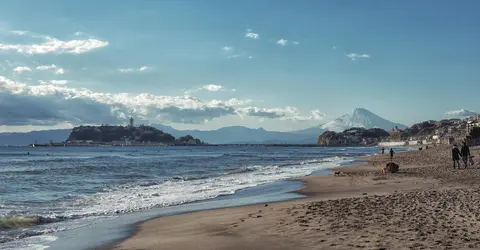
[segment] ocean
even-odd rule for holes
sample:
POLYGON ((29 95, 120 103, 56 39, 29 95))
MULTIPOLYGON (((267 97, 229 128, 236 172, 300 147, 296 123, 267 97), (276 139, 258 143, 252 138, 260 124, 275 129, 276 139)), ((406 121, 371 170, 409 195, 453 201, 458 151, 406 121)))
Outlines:
POLYGON ((45 242, 58 240, 58 235, 82 227, 88 227, 105 220, 110 220, 129 214, 161 208, 174 208, 182 204, 191 204, 196 202, 229 197, 242 191, 295 177, 305 176, 343 164, 348 164, 356 160, 360 156, 378 153, 378 147, 355 147, 351 148, 234 146, 204 146, 200 147, 45 147, 41 148, 13 147, 0 147, 0 249, 45 249, 45 242))

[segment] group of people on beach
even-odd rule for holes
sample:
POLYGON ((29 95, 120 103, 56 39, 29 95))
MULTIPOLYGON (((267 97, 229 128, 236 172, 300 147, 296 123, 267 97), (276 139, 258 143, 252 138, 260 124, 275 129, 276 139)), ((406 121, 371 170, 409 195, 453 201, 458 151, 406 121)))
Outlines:
MULTIPOLYGON (((395 153, 391 147, 390 149, 390 153, 389 151, 390 155, 391 162, 393 162, 393 157, 395 153)), ((385 150, 385 149, 383 146, 382 148, 381 151, 382 149, 382 154, 384 154, 385 150)))
POLYGON ((469 147, 466 142, 467 141, 463 141, 461 149, 460 150, 456 144, 453 145, 452 154, 453 166, 454 170, 456 167, 460 168, 460 157, 464 163, 465 167, 466 168, 467 168, 469 163, 474 166, 473 157, 474 156, 471 156, 469 147))

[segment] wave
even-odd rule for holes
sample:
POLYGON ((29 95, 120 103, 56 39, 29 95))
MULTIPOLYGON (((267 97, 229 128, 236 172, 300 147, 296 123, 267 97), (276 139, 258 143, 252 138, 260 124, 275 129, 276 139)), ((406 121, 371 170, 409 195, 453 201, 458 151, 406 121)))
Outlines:
POLYGON ((239 153, 225 153, 221 156, 226 157, 224 156, 229 157, 243 157, 248 158, 259 157, 259 155, 257 154, 240 153, 239 153))
POLYGON ((107 216, 144 210, 159 207, 173 206, 196 201, 211 199, 224 195, 233 194, 239 190, 281 180, 299 177, 308 175, 317 170, 330 168, 338 165, 343 162, 353 160, 346 158, 327 158, 323 159, 314 159, 308 162, 304 163, 285 165, 253 165, 231 170, 219 175, 210 177, 202 176, 189 177, 179 176, 171 177, 166 179, 142 181, 118 186, 114 186, 104 189, 100 192, 92 195, 79 197, 70 204, 67 214, 61 215, 69 218, 73 216, 87 217, 92 216, 107 216))
POLYGON ((9 229, 14 229, 25 228, 46 224, 53 223, 65 220, 69 218, 63 217, 53 217, 33 216, 7 216, 3 217, 0 217, 0 229, 8 230, 9 229))
POLYGON ((0 170, 0 174, 7 174, 11 173, 29 175, 42 175, 46 173, 51 173, 55 172, 57 174, 71 174, 71 171, 81 172, 85 173, 93 171, 99 171, 103 169, 107 169, 107 166, 99 165, 78 165, 76 166, 62 166, 56 167, 24 168, 19 168, 13 169, 9 168, 0 170))
MULTIPOLYGON (((344 162, 353 160, 352 158, 340 157, 328 157, 326 158, 314 158, 302 162, 271 165, 249 165, 208 176, 203 172, 197 169, 192 172, 184 173, 180 176, 173 176, 161 179, 137 181, 115 186, 108 186, 93 194, 68 196, 68 199, 61 199, 49 205, 54 207, 58 203, 62 210, 49 211, 44 213, 39 211, 33 215, 16 214, 0 217, 0 231, 8 232, 12 235, 0 235, 0 243, 47 233, 52 231, 41 231, 47 228, 51 230, 57 230, 58 225, 77 223, 87 220, 96 220, 104 216, 109 217, 124 213, 136 212, 153 208, 171 206, 198 201, 211 199, 222 196, 233 194, 240 190, 276 181, 299 177, 308 175, 315 171, 336 166, 344 162), (184 174, 192 174, 188 177, 184 174)), ((49 169, 23 170, 28 174, 37 174, 48 171, 57 171, 61 173, 70 173, 71 169, 51 168, 49 169)), ((66 168, 76 168, 79 172, 102 171, 103 166, 84 165, 66 168)), ((96 159, 108 159, 112 156, 96 157, 96 159)), ((140 176, 148 177, 146 173, 138 172, 140 176)))
POLYGON ((196 201, 211 199, 221 196, 233 194, 239 190, 264 184, 271 182, 304 176, 308 175, 317 170, 330 168, 354 159, 342 157, 330 157, 321 159, 314 159, 298 163, 275 165, 252 165, 230 170, 214 176, 197 175, 191 176, 174 176, 163 179, 138 181, 122 185, 105 187, 95 194, 69 197, 69 201, 62 200, 62 206, 66 209, 62 213, 52 217, 34 216, 26 217, 22 216, 0 217, 0 228, 9 229, 31 226, 93 216, 107 216, 144 210, 159 207, 173 206, 196 201))

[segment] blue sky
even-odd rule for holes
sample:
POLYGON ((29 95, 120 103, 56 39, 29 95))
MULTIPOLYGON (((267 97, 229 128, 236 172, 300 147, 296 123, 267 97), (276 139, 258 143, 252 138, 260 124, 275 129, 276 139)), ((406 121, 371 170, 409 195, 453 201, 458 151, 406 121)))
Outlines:
POLYGON ((222 1, 218 0, 176 1, 31 1, 3 1, 0 10, 0 86, 1 108, 0 131, 22 131, 41 128, 74 126, 78 124, 123 123, 131 116, 144 123, 163 123, 178 128, 212 129, 224 126, 239 125, 285 131, 306 128, 324 123, 357 107, 366 108, 387 119, 409 125, 422 120, 443 118, 444 112, 463 109, 479 111, 480 75, 480 28, 480 2, 474 0, 452 1, 279 1, 222 1))

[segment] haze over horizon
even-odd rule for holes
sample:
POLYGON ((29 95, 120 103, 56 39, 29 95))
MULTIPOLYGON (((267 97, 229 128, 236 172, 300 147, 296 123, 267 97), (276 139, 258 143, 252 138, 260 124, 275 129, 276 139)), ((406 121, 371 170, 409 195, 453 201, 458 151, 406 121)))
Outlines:
POLYGON ((70 127, 82 124, 126 124, 132 115, 138 123, 168 125, 178 129, 195 129, 206 130, 229 126, 242 126, 280 131, 291 131, 321 125, 356 108, 365 108, 390 121, 407 125, 425 120, 474 114, 479 111, 478 96, 480 92, 479 47, 480 2, 472 0, 452 1, 402 1, 394 2, 372 1, 255 1, 228 2, 218 1, 124 1, 113 4, 89 0, 78 2, 54 0, 48 2, 18 0, 3 2, 0 11, 0 132, 15 132, 70 127))

